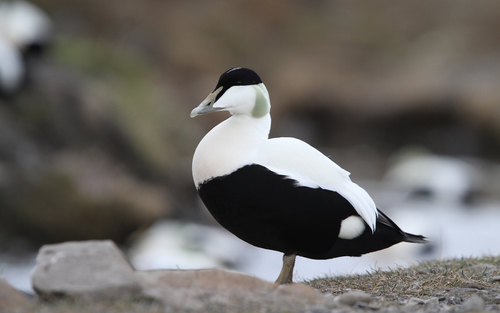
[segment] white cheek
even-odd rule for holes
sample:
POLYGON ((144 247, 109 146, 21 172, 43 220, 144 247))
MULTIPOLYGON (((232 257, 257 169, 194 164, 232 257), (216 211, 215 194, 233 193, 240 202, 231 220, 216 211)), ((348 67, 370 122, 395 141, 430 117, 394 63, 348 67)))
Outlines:
POLYGON ((341 226, 339 234, 339 238, 346 239, 353 239, 361 235, 364 231, 366 227, 364 223, 362 218, 358 216, 350 216, 341 222, 341 226))
POLYGON ((255 105, 256 92, 253 86, 232 86, 214 103, 213 107, 222 109, 227 110, 232 114, 237 113, 250 113, 255 105))

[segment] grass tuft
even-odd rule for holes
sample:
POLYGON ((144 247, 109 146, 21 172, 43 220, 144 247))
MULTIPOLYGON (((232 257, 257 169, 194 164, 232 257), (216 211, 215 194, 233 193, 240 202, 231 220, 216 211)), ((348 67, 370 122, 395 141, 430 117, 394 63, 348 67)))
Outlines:
POLYGON ((425 299, 435 297, 444 299, 448 293, 458 290, 465 292, 469 291, 473 293, 479 290, 500 289, 500 283, 492 281, 492 277, 500 276, 500 257, 487 256, 479 258, 465 258, 437 261, 425 261, 408 268, 399 268, 388 270, 374 270, 365 274, 319 278, 313 280, 305 281, 306 284, 326 294, 339 295, 351 290, 361 290, 370 294, 376 299, 387 304, 401 304, 414 297, 425 299))

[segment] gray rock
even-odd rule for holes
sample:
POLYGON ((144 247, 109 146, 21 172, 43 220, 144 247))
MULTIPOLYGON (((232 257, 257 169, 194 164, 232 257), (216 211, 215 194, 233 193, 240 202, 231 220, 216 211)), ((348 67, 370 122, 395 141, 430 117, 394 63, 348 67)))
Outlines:
POLYGON ((102 241, 69 242, 60 244, 46 245, 41 248, 37 257, 37 262, 31 277, 33 288, 40 297, 47 299, 62 297, 91 301, 105 299, 115 299, 132 297, 140 292, 140 287, 135 276, 134 271, 121 252, 113 242, 109 241, 102 241))
POLYGON ((439 304, 439 299, 438 297, 435 297, 425 300, 425 304, 428 305, 435 305, 439 304))
POLYGON ((308 308, 326 307, 330 300, 319 292, 303 284, 279 285, 265 281, 255 277, 239 273, 213 269, 205 270, 168 270, 135 272, 143 290, 143 295, 158 301, 165 305, 168 309, 186 311, 205 312, 207 308, 215 308, 221 311, 242 311, 263 308, 270 312, 285 310, 303 312, 308 308))
POLYGON ((353 306, 358 303, 369 303, 371 299, 371 295, 368 294, 362 291, 351 291, 339 296, 337 299, 338 302, 344 305, 351 306, 353 306))
POLYGON ((314 305, 316 306, 311 306, 311 307, 307 309, 306 313, 329 313, 332 311, 329 308, 323 305, 314 305))
POLYGON ((495 304, 500 304, 500 295, 497 295, 494 299, 493 297, 492 303, 495 304))
POLYGON ((459 304, 463 302, 463 299, 459 296, 452 296, 448 299, 447 303, 451 305, 454 305, 459 304))
POLYGON ((414 306, 421 305, 425 304, 425 300, 418 298, 411 298, 407 301, 406 305, 409 306, 414 306))
POLYGON ((472 295, 468 300, 463 303, 462 307, 462 311, 465 312, 477 312, 481 311, 485 309, 485 304, 483 299, 477 295, 472 295))
POLYGON ((361 302, 357 302, 353 307, 353 308, 358 309, 362 309, 366 310, 377 311, 381 309, 381 307, 376 305, 372 305, 368 303, 361 302))
POLYGON ((493 282, 497 282, 500 281, 500 276, 495 276, 491 278, 492 283, 493 282))

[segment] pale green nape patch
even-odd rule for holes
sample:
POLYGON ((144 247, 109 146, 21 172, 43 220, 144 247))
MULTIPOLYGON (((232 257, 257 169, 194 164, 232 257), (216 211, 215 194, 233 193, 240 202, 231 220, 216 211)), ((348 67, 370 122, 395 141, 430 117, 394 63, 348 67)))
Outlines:
POLYGON ((266 115, 270 112, 270 105, 268 100, 263 93, 263 90, 258 86, 253 86, 256 92, 255 104, 253 109, 252 112, 252 117, 256 118, 260 118, 266 115))

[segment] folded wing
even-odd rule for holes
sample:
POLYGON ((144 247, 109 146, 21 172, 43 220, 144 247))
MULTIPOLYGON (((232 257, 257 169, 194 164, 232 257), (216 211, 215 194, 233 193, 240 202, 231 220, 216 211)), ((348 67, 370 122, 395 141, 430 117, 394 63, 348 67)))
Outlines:
POLYGON ((279 174, 287 176, 297 181, 297 185, 306 186, 312 188, 320 188, 330 190, 337 192, 345 198, 354 207, 356 211, 374 232, 378 213, 376 206, 372 199, 365 190, 358 185, 352 182, 349 176, 351 174, 343 169, 326 156, 308 144, 298 139, 281 137, 270 139, 263 144, 257 151, 255 157, 255 163, 262 165, 279 174))

